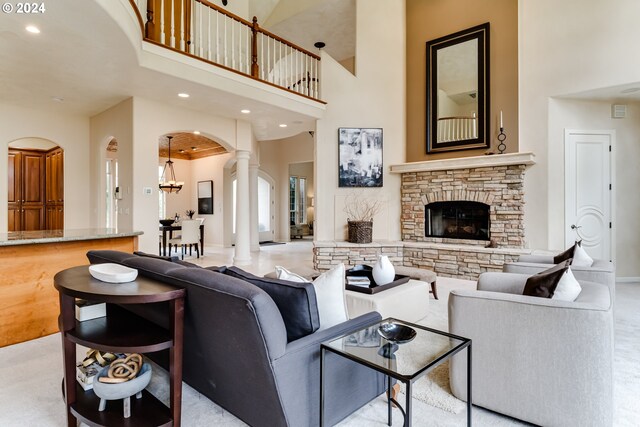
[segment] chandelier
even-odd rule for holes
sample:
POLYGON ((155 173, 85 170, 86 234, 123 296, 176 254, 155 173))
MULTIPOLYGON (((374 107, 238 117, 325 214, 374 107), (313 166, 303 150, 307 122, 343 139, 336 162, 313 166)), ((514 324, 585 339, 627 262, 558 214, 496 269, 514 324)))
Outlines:
POLYGON ((169 150, 169 154, 168 159, 165 164, 163 170, 160 180, 159 189, 168 193, 178 193, 183 187, 184 183, 176 181, 173 163, 171 160, 171 140, 174 136, 167 136, 168 140, 169 150))

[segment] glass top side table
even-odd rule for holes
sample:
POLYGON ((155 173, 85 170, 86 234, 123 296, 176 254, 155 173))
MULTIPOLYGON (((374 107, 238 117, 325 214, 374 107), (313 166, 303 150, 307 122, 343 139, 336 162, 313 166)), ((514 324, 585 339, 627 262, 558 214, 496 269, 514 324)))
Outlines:
POLYGON ((467 348, 467 425, 471 427, 471 340, 441 331, 392 318, 388 318, 336 339, 321 344, 321 380, 320 425, 323 426, 324 408, 324 379, 325 371, 324 358, 327 351, 334 353, 387 375, 388 409, 388 426, 392 421, 392 402, 398 407, 404 416, 404 426, 411 426, 411 388, 414 382, 461 350, 467 348), (380 325, 391 323, 412 328, 415 332, 415 337, 406 342, 394 342, 383 338, 378 331, 380 325), (391 398, 391 378, 393 378, 406 384, 406 401, 404 410, 398 402, 391 398))

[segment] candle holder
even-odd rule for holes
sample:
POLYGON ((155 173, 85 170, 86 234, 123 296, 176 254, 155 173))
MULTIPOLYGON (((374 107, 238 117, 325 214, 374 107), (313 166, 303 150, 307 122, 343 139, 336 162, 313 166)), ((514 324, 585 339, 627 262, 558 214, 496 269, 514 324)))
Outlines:
POLYGON ((504 132, 504 128, 500 126, 500 132, 497 137, 497 138, 500 142, 497 148, 499 152, 499 154, 503 154, 506 149, 506 144, 503 142, 505 141, 507 137, 505 133, 504 132))

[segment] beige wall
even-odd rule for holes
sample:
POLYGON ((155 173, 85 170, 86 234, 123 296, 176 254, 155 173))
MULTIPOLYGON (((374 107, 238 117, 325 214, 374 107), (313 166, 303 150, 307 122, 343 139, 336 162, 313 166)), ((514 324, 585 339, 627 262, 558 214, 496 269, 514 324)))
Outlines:
POLYGON ((14 140, 27 137, 35 137, 50 140, 64 149, 65 218, 65 228, 72 229, 86 228, 90 226, 90 197, 91 189, 89 183, 90 178, 89 127, 89 120, 85 117, 27 109, 6 104, 0 104, 0 128, 2 132, 0 139, 0 233, 7 232, 7 214, 8 210, 7 197, 7 161, 8 143, 14 140))
POLYGON ((390 2, 383 0, 356 0, 356 77, 327 54, 322 52, 321 69, 323 79, 322 98, 329 103, 324 118, 317 121, 315 160, 316 171, 315 184, 316 193, 315 208, 316 223, 315 240, 346 240, 347 217, 343 210, 345 199, 354 189, 338 188, 338 127, 362 127, 383 128, 383 157, 384 171, 382 188, 355 189, 359 194, 382 201, 383 209, 374 219, 373 236, 376 240, 396 240, 400 238, 400 177, 389 173, 389 165, 405 162, 405 113, 406 100, 405 91, 405 1, 390 2))
POLYGON ((406 28, 406 51, 407 63, 406 67, 407 107, 406 123, 407 129, 407 162, 482 155, 487 149, 462 150, 426 155, 426 42, 459 31, 488 22, 490 23, 490 111, 491 128, 489 134, 492 139, 490 150, 496 152, 499 123, 499 111, 503 111, 505 132, 507 136, 507 152, 518 152, 518 4, 517 0, 406 0, 407 17, 406 28))
POLYGON ((133 196, 132 192, 133 174, 133 98, 129 98, 90 119, 91 163, 91 227, 106 227, 106 209, 104 197, 106 186, 106 178, 105 161, 107 157, 107 146, 111 139, 115 138, 118 143, 118 183, 121 190, 122 199, 118 201, 117 223, 119 228, 133 229, 133 196))
MULTIPOLYGON (((596 109, 585 106, 579 107, 561 103, 553 107, 552 97, 573 94, 599 88, 604 88, 639 81, 640 56, 628 53, 629 40, 640 39, 640 28, 634 20, 640 13, 640 2, 633 0, 620 0, 613 4, 596 0, 569 0, 560 2, 553 0, 541 0, 531 1, 519 0, 520 114, 520 151, 534 151, 537 163, 527 173, 525 183, 525 226, 527 239, 531 248, 558 248, 560 229, 556 219, 559 215, 557 199, 558 178, 564 176, 564 168, 558 165, 558 152, 563 136, 560 130, 568 127, 593 129, 597 123, 604 127, 621 126, 619 121, 608 123, 602 105, 599 113, 593 113, 596 109), (580 112, 585 117, 577 117, 574 112, 580 112), (593 124, 589 119, 597 119, 593 124)), ((635 267, 633 271, 622 272, 640 277, 639 267, 635 267)), ((619 151, 618 156, 627 158, 626 151, 619 151)), ((628 146, 630 159, 635 152, 628 146)), ((624 163, 617 166, 620 171, 624 168, 624 163)), ((637 185, 637 181, 631 180, 631 185, 637 185)), ((631 139, 638 137, 631 132, 631 139)), ((619 206, 617 212, 624 211, 619 206)))
POLYGON ((275 238, 279 241, 285 241, 289 240, 288 195, 289 165, 304 162, 312 162, 314 157, 314 138, 307 132, 303 132, 293 137, 279 140, 260 142, 260 170, 268 174, 275 182, 274 196, 275 204, 275 238))

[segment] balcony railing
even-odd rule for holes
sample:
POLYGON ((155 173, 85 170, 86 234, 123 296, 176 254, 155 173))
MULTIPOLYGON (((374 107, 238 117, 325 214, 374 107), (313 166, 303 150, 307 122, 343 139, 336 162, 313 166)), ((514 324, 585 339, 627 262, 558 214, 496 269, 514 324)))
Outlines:
POLYGON ((475 115, 467 117, 444 117, 438 118, 437 127, 437 142, 446 142, 470 139, 474 139, 478 137, 477 130, 477 119, 475 115))
POLYGON ((252 22, 246 20, 204 0, 129 0, 137 14, 145 40, 223 68, 236 72, 315 100, 319 100, 320 90, 318 73, 320 57, 260 27, 255 16, 252 22))

